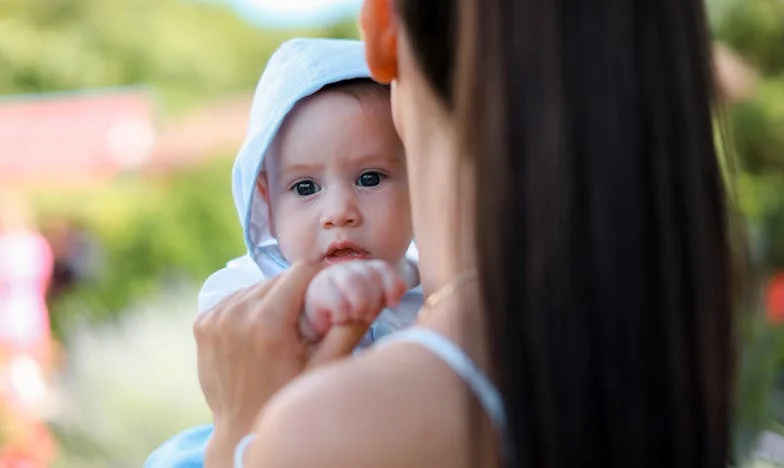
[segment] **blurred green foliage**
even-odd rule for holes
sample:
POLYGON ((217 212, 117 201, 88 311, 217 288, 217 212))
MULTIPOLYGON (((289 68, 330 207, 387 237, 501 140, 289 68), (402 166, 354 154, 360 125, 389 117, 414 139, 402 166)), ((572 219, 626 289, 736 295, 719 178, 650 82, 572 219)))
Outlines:
POLYGON ((715 37, 739 53, 760 75, 760 81, 755 95, 748 101, 735 104, 729 109, 728 120, 732 144, 737 153, 743 170, 740 194, 742 206, 750 221, 760 232, 762 268, 769 270, 784 270, 784 0, 708 0, 711 13, 711 24, 715 37))
POLYGON ((94 235, 102 252, 102 264, 97 275, 79 284, 72 290, 52 301, 51 307, 53 328, 59 336, 70 323, 113 318, 119 311, 140 300, 160 291, 164 287, 183 280, 197 282, 204 280, 208 274, 224 265, 228 259, 244 254, 244 245, 240 225, 232 199, 230 171, 232 159, 224 156, 204 166, 159 179, 131 175, 116 184, 97 190, 40 194, 36 200, 42 221, 59 218, 76 220, 94 235))
POLYGON ((281 41, 292 36, 337 36, 356 35, 353 20, 312 30, 268 30, 257 28, 242 20, 224 2, 182 0, 0 0, 0 94, 40 92, 138 84, 149 85, 163 96, 165 105, 173 109, 198 103, 200 99, 228 92, 252 89, 268 57, 281 41))
POLYGON ((723 3, 722 7, 715 18, 714 27, 717 37, 729 44, 767 77, 779 75, 784 71, 784 54, 781 49, 784 45, 784 3, 780 0, 740 0, 724 1, 720 0, 713 3, 723 3))

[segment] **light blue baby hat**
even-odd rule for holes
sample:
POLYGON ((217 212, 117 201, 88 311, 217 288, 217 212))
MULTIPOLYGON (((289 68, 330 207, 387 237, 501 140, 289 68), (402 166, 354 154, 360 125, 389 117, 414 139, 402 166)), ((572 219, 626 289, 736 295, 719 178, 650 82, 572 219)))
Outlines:
POLYGON ((274 274, 287 266, 280 256, 277 247, 277 241, 270 232, 267 206, 256 190, 256 181, 267 151, 285 118, 298 102, 320 90, 327 85, 351 79, 371 77, 365 58, 364 45, 361 41, 344 39, 298 38, 283 43, 270 58, 257 86, 251 109, 247 137, 235 161, 232 184, 233 196, 243 230, 248 253, 267 274, 274 274), (258 257, 266 251, 268 255, 258 257), (275 259, 280 263, 276 268, 275 259))

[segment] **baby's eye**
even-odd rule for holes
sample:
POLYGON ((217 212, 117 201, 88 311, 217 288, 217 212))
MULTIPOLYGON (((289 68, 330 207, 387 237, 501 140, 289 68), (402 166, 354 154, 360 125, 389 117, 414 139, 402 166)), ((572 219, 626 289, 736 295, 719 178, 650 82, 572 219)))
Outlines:
POLYGON ((310 196, 321 190, 320 186, 313 181, 309 180, 304 180, 296 183, 292 186, 290 190, 294 191, 298 196, 305 197, 310 196))
POLYGON ((378 172, 369 171, 364 173, 359 176, 356 182, 357 185, 363 187, 373 187, 379 185, 386 176, 378 172))

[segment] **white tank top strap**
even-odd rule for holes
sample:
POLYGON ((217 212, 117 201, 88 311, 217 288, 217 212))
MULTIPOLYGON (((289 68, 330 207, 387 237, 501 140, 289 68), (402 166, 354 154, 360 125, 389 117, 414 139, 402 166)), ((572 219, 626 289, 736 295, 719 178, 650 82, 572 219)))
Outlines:
MULTIPOLYGON (((446 363, 454 372, 464 380, 475 395, 493 424, 501 435, 503 461, 507 464, 512 458, 511 447, 508 437, 506 418, 503 402, 500 393, 495 386, 485 374, 462 349, 450 340, 437 332, 428 329, 417 327, 412 327, 386 336, 380 339, 374 344, 374 348, 385 346, 396 343, 411 343, 416 344, 426 349, 446 363)), ((244 452, 252 440, 254 435, 248 435, 236 447, 234 459, 234 468, 242 468, 244 452)))
POLYGON ((506 416, 502 398, 496 387, 485 374, 461 348, 444 336, 432 330, 419 327, 413 327, 387 336, 376 343, 375 347, 403 342, 417 344, 431 352, 442 360, 458 375, 466 382, 481 404, 493 424, 500 432, 503 438, 506 439, 506 416))

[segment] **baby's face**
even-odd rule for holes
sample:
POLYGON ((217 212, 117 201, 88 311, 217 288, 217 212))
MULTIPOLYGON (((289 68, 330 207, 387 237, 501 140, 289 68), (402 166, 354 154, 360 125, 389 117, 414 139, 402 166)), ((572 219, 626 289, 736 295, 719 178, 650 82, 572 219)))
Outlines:
POLYGON ((265 161, 265 170, 259 178, 258 189, 270 208, 270 222, 283 256, 289 261, 314 260, 332 263, 353 259, 373 258, 395 263, 403 258, 412 238, 412 231, 404 153, 392 123, 389 100, 380 95, 363 96, 361 100, 344 92, 331 90, 318 93, 299 105, 281 129, 265 161))

